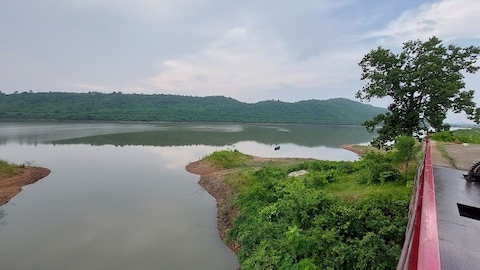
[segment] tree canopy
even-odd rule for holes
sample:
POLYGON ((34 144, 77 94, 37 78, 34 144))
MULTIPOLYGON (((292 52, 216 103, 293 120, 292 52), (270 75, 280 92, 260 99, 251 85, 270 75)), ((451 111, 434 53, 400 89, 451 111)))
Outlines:
POLYGON ((378 114, 388 110, 343 98, 324 100, 308 100, 291 103, 276 100, 262 101, 254 104, 241 102, 235 99, 221 96, 199 97, 159 94, 149 95, 140 94, 104 93, 93 92, 85 93, 69 93, 59 92, 37 93, 24 92, 13 94, 0 94, 0 119, 38 119, 69 120, 118 121, 154 121, 177 122, 225 122, 248 123, 298 124, 341 125, 358 125, 378 114))
POLYGON ((424 42, 418 40, 405 42, 401 53, 396 54, 387 49, 379 47, 365 55, 359 64, 362 69, 361 79, 368 82, 356 95, 357 98, 368 101, 372 98, 378 98, 391 97, 393 102, 388 106, 389 112, 378 115, 371 120, 364 123, 369 131, 373 131, 377 125, 384 124, 378 131, 379 136, 372 142, 380 146, 401 135, 416 136, 421 135, 426 128, 431 127, 436 131, 449 130, 448 126, 443 123, 449 110, 458 113, 464 111, 469 119, 479 123, 480 117, 480 111, 473 100, 475 90, 465 90, 464 74, 477 72, 480 68, 475 65, 480 51, 480 47, 472 46, 463 48, 455 45, 446 46, 437 37, 433 37, 424 42))

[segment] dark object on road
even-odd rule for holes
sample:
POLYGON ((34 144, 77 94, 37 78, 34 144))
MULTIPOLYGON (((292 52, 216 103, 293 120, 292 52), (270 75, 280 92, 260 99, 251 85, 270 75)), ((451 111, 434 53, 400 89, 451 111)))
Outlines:
POLYGON ((276 146, 274 149, 275 151, 280 150, 280 146, 276 146))
POLYGON ((460 216, 466 217, 477 220, 480 220, 480 208, 475 207, 473 206, 457 203, 458 208, 460 216))
POLYGON ((480 180, 480 162, 476 162, 471 168, 468 173, 469 174, 463 174, 464 177, 467 181, 472 182, 479 182, 480 180))

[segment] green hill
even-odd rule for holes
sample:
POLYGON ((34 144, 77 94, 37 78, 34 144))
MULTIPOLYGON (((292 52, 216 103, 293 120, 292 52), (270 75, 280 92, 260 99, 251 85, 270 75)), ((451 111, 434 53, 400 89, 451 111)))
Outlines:
POLYGON ((0 119, 85 120, 108 121, 154 121, 177 122, 231 122, 254 123, 312 124, 333 125, 351 125, 360 124, 380 113, 385 113, 385 109, 342 98, 326 100, 310 100, 291 103, 279 101, 262 101, 254 104, 244 103, 231 98, 220 96, 198 97, 160 94, 156 95, 132 94, 112 93, 108 94, 95 92, 83 93, 72 93, 58 92, 38 93, 25 92, 21 93, 9 94, 0 93, 0 119))

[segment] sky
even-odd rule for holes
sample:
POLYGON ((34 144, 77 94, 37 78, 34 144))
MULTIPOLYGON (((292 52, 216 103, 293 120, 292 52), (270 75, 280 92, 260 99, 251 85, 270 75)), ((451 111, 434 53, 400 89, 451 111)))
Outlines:
MULTIPOLYGON (((174 94, 198 96, 222 95, 251 103, 271 99, 289 102, 312 99, 322 100, 339 97, 355 100, 355 95, 367 82, 360 80, 361 70, 358 64, 364 55, 380 46, 399 53, 404 42, 411 40, 426 40, 434 34, 446 43, 461 46, 480 45, 480 0, 409 0, 395 1, 373 0, 245 0, 230 1, 210 0, 17 0, 0 0, 0 91, 7 93, 28 91, 39 92, 55 91, 70 92, 113 92, 155 94, 174 94)), ((480 90, 480 73, 466 77, 466 89, 480 90)), ((368 104, 385 107, 391 102, 387 99, 373 99, 368 104)), ((449 114, 448 122, 466 121, 465 116, 449 114)), ((475 100, 480 107, 480 92, 476 92, 475 100)))

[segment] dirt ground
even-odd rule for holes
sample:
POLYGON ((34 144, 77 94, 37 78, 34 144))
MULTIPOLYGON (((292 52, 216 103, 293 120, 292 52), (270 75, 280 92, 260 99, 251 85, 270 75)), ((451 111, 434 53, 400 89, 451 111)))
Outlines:
POLYGON ((50 170, 46 168, 38 167, 27 167, 18 173, 10 177, 0 176, 0 206, 7 203, 16 195, 21 191, 23 186, 28 185, 34 183, 39 180, 50 174, 50 170))
POLYGON ((433 165, 457 169, 467 171, 472 167, 474 163, 480 161, 480 145, 476 144, 462 144, 431 141, 431 149, 432 161, 433 165))

